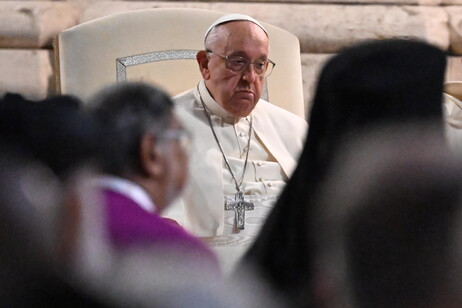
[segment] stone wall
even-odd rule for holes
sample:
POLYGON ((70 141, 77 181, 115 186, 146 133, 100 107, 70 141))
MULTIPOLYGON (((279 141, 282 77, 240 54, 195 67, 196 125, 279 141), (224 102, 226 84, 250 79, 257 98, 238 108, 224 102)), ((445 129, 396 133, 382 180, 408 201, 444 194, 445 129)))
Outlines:
POLYGON ((306 106, 311 99, 313 86, 320 68, 326 59, 343 47, 364 39, 396 37, 414 37, 424 39, 448 52, 448 60, 447 80, 462 80, 462 64, 460 60, 462 53, 462 0, 360 0, 354 1, 298 0, 274 1, 270 0, 240 1, 114 1, 70 0, 53 1, 41 0, 22 0, 20 1, 0 1, 0 95, 8 91, 23 93, 27 98, 40 99, 55 93, 52 40, 57 33, 80 23, 99 17, 135 9, 165 7, 193 7, 248 14, 258 19, 283 28, 295 34, 300 40, 302 56, 302 67, 306 106))

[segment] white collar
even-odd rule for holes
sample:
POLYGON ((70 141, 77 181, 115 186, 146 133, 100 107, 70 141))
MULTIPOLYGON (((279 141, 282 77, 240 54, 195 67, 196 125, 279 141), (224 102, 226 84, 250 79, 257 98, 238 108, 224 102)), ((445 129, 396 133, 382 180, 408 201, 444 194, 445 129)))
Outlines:
POLYGON ((196 100, 200 102, 200 96, 207 108, 212 114, 221 118, 227 122, 236 122, 240 120, 232 115, 221 106, 217 103, 211 95, 206 86, 204 79, 199 83, 198 87, 194 88, 194 93, 196 97, 196 100))
POLYGON ((96 184, 100 187, 108 189, 122 194, 136 203, 142 208, 147 211, 152 213, 156 211, 156 207, 151 199, 147 193, 142 187, 135 183, 126 179, 114 176, 105 175, 100 177, 95 180, 96 184))

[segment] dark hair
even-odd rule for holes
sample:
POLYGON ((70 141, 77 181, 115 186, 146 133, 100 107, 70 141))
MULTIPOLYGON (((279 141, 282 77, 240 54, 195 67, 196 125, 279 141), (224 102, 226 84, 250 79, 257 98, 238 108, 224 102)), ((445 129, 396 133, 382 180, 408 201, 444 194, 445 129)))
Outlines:
POLYGON ((95 126, 93 122, 83 111, 82 102, 76 97, 65 95, 59 95, 39 101, 27 100, 18 94, 8 93, 0 101, 0 143, 14 148, 25 155, 37 160, 51 168, 61 179, 65 179, 77 167, 93 158, 96 152, 95 126))
MULTIPOLYGON (((299 160, 298 165, 263 227, 259 236, 246 255, 244 260, 255 266, 278 290, 292 299, 302 294, 309 294, 306 289, 311 277, 310 268, 312 253, 315 249, 311 233, 307 231, 314 207, 312 198, 322 181, 341 140, 346 136, 368 129, 372 126, 387 123, 409 123, 418 120, 432 120, 440 121, 442 135, 442 96, 446 59, 444 52, 424 42, 394 39, 379 41, 370 41, 354 45, 345 49, 330 59, 323 68, 318 81, 309 121, 307 140, 299 160)), ((307 307, 309 299, 303 298, 307 307)))
POLYGON ((89 102, 89 109, 99 123, 103 133, 101 137, 102 153, 101 166, 104 172, 119 176, 128 171, 136 173, 140 172, 139 157, 139 149, 142 136, 148 132, 154 135, 161 133, 168 126, 173 108, 173 103, 169 96, 161 90, 150 85, 138 82, 133 82, 113 85, 101 91, 89 102))

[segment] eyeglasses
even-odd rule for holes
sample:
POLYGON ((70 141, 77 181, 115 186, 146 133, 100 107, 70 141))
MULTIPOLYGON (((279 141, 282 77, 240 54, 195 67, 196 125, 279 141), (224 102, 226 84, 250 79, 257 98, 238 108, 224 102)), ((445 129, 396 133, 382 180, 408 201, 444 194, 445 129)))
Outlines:
POLYGON ((220 57, 225 60, 227 68, 232 71, 241 73, 246 70, 251 63, 254 68, 255 73, 260 77, 266 78, 272 73, 273 69, 276 64, 269 59, 253 61, 253 62, 239 56, 224 56, 213 52, 207 49, 207 53, 216 55, 220 57))
POLYGON ((191 138, 190 134, 186 131, 181 129, 168 129, 163 133, 161 135, 161 139, 166 140, 176 140, 180 146, 185 152, 189 152, 191 138))

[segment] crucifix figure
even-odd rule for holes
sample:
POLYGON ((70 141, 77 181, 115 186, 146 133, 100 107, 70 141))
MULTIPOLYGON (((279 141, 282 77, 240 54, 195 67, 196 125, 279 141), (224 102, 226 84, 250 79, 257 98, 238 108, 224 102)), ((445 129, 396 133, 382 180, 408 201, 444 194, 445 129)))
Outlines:
POLYGON ((235 229, 237 226, 237 229, 241 230, 245 229, 245 211, 248 210, 254 210, 254 204, 249 202, 245 202, 242 191, 240 191, 235 195, 235 199, 234 201, 226 202, 225 205, 225 210, 234 210, 235 212, 235 229))

